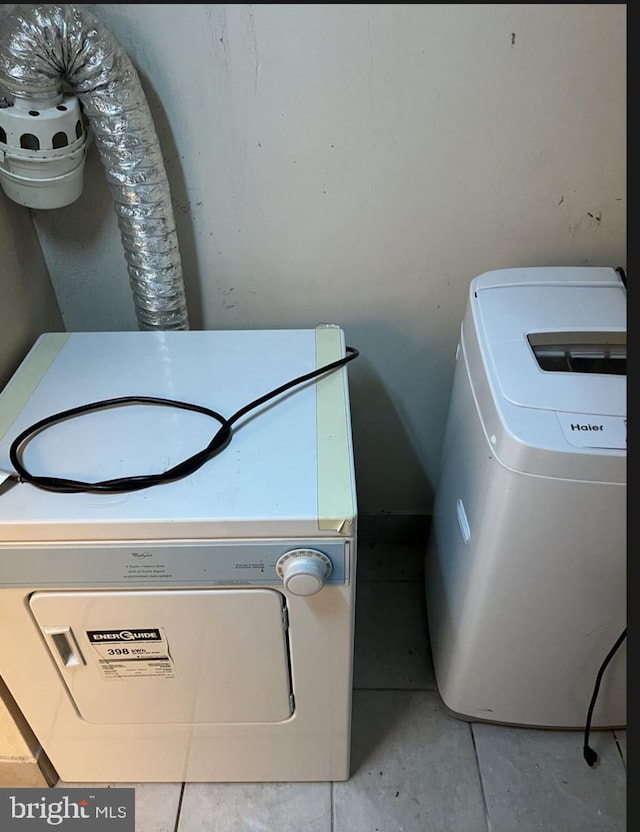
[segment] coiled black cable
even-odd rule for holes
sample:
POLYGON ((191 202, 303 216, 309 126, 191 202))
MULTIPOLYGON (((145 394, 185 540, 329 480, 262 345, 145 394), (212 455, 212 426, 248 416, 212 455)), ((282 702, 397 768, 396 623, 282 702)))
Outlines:
POLYGON ((22 431, 12 442, 9 451, 9 456, 19 481, 29 483, 44 490, 62 493, 95 492, 100 493, 118 493, 135 491, 180 479, 191 474, 227 447, 233 436, 232 426, 247 413, 290 389, 341 367, 359 356, 359 351, 347 345, 344 357, 291 380, 242 407, 228 418, 205 406, 163 398, 140 396, 129 396, 98 401, 72 408, 44 418, 22 431), (24 450, 31 439, 54 424, 91 412, 135 404, 172 407, 201 413, 219 422, 220 426, 207 446, 176 465, 160 473, 117 478, 95 482, 88 482, 66 478, 33 475, 27 470, 22 461, 24 450))

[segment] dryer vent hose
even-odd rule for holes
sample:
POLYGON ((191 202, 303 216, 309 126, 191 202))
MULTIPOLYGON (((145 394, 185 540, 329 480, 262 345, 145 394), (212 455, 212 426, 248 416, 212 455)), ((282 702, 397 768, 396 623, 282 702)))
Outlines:
POLYGON ((65 83, 77 97, 91 129, 112 193, 132 289, 139 329, 180 330, 189 328, 180 256, 169 187, 162 154, 150 110, 137 73, 130 59, 111 33, 85 9, 66 5, 17 6, 3 19, 0 28, 0 105, 10 108, 17 99, 47 100, 59 96, 65 83))

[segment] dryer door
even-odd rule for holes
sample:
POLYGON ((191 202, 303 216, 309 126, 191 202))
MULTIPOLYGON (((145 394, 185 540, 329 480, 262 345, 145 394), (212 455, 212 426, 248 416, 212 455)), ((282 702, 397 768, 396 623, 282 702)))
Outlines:
POLYGON ((280 592, 261 588, 203 590, 36 592, 30 597, 30 607, 78 711, 86 721, 99 724, 277 722, 291 716, 293 699, 290 679, 285 600, 280 592))

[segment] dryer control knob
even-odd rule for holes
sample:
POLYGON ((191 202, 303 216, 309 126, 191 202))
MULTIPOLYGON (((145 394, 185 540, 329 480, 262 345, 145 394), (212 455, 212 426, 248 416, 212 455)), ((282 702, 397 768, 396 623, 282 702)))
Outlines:
POLYGON ((282 578, 285 589, 295 596, 310 596, 319 592, 332 571, 332 564, 329 558, 322 552, 311 549, 296 549, 283 554, 276 563, 276 572, 282 578))

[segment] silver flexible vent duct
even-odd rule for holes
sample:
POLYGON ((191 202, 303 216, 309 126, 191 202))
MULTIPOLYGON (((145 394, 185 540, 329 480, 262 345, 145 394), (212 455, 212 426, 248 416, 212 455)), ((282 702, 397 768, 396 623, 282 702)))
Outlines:
POLYGON ((170 194, 164 163, 153 121, 138 75, 129 58, 110 32, 90 13, 74 5, 60 5, 19 6, 4 18, 0 27, 0 94, 6 104, 19 99, 45 100, 60 94, 64 81, 79 99, 90 126, 112 192, 131 283, 139 329, 177 330, 189 328, 181 264, 170 194))

